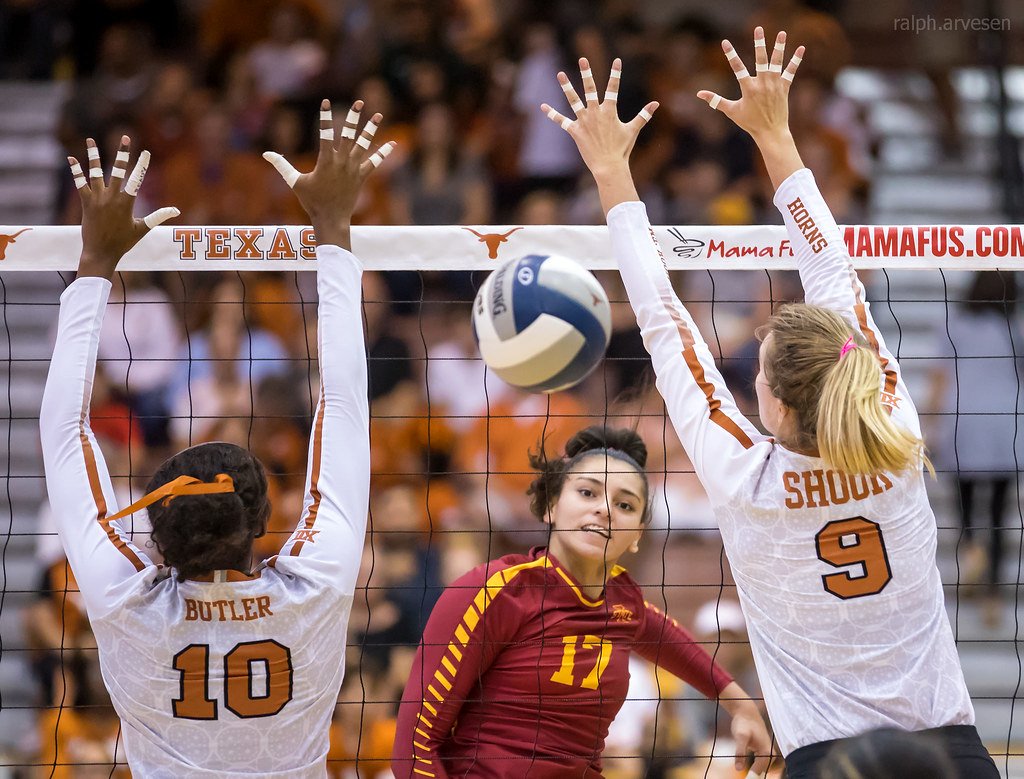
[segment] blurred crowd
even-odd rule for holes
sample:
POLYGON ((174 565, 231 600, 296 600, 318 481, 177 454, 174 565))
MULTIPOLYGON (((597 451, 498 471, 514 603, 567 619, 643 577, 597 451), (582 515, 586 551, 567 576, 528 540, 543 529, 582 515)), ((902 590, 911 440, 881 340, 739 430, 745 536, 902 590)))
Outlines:
MULTIPOLYGON (((386 117, 377 139, 399 141, 399 149, 367 185, 357 216, 359 223, 387 225, 601 224, 600 204, 570 139, 538 110, 539 103, 564 104, 555 74, 587 56, 601 85, 614 55, 625 61, 618 106, 627 117, 655 98, 664 108, 639 140, 632 167, 653 222, 671 225, 778 223, 756 150, 745 136, 694 96, 701 87, 732 95, 736 85, 719 46, 723 37, 745 42, 755 22, 810 47, 792 94, 792 122, 801 151, 841 224, 862 222, 873 145, 859 106, 835 93, 834 80, 851 55, 843 29, 833 17, 795 0, 772 0, 728 30, 693 12, 654 26, 627 0, 445 0, 98 0, 76 3, 21 0, 0 5, 0 75, 71 80, 59 130, 66 151, 82 159, 82 138, 95 137, 109 160, 122 133, 154 154, 139 208, 175 204, 185 225, 303 224, 297 200, 259 153, 275 149, 301 168, 313 165, 317 105, 326 95, 341 112, 357 97, 386 117)), ((482 561, 544 542, 544 532, 527 510, 528 452, 541 442, 553 457, 576 429, 595 422, 638 426, 648 445, 656 505, 646 554, 630 566, 673 616, 688 624, 748 690, 757 688, 734 588, 706 498, 667 420, 635 322, 616 274, 600 276, 613 303, 613 341, 601 369, 572 391, 539 397, 514 390, 483 369, 473 343, 469 307, 480 278, 455 272, 366 274, 363 290, 370 376, 372 463, 371 524, 351 626, 349 664, 331 736, 331 776, 386 777, 396 708, 422 627, 444 585, 482 561)), ((91 418, 124 505, 138 497, 154 466, 173 451, 207 440, 228 440, 251 448, 269 469, 273 516, 257 553, 274 555, 301 512, 311 411, 316 397, 316 302, 313 274, 132 274, 117 279, 104 325, 91 418)), ((98 677, 94 643, 58 543, 43 535, 39 599, 25 615, 42 709, 36 755, 47 777, 88 776, 88 768, 51 767, 54 760, 90 763, 99 776, 125 775, 114 713, 98 677)), ((683 690, 637 661, 629 711, 609 739, 608 777, 733 776, 728 758, 710 773, 688 754, 728 753, 728 728, 683 690)), ((792 273, 678 274, 677 288, 709 339, 743 411, 755 415, 756 327, 774 304, 802 297, 792 273)), ((78 223, 78 197, 63 173, 56 221, 78 223)), ((142 521, 136 542, 150 545, 142 521)))

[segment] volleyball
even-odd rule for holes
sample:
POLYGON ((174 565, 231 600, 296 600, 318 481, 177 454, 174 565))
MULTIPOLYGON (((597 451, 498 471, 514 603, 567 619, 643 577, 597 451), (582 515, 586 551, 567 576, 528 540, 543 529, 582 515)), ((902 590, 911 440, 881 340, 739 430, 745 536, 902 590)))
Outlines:
POLYGON ((611 334, 610 308, 607 296, 597 279, 577 262, 560 256, 534 254, 507 262, 491 273, 478 292, 473 309, 473 332, 483 360, 498 376, 511 385, 532 392, 549 393, 568 388, 578 383, 595 368, 605 353, 611 334))

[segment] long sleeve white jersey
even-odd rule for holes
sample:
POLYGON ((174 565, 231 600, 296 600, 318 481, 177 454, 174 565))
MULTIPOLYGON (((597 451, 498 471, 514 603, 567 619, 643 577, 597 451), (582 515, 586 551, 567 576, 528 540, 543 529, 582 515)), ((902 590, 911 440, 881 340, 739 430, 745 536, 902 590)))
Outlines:
MULTIPOLYGON (((693 321, 674 292, 642 202, 617 205, 607 214, 614 252, 674 426, 712 502, 735 578, 769 715, 784 756, 802 746, 886 726, 914 729, 973 723, 974 716, 945 609, 936 561, 936 528, 921 471, 868 477, 829 470, 821 460, 788 450, 760 433, 741 415, 693 321)), ((919 422, 896 361, 877 332, 843 239, 808 170, 795 172, 780 186, 774 201, 784 216, 808 303, 836 310, 861 331, 878 354, 884 375, 881 390, 895 420, 919 435, 919 422)))
POLYGON ((109 517, 117 512, 109 476, 89 423, 89 408, 100 328, 111 284, 99 278, 80 278, 61 296, 58 335, 39 416, 48 493, 60 535, 96 634, 103 677, 120 718, 129 764, 136 777, 325 777, 329 727, 343 675, 345 640, 366 526, 369 480, 368 401, 361 313, 361 264, 352 254, 333 245, 317 248, 321 384, 310 443, 305 502, 299 524, 278 555, 249 575, 234 571, 217 571, 205 581, 180 581, 174 571, 154 564, 109 517))

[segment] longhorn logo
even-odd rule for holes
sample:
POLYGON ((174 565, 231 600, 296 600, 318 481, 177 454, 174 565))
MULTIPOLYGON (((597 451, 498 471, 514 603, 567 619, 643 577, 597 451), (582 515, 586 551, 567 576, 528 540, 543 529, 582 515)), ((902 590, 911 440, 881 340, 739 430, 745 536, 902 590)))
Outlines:
POLYGON ((494 233, 488 234, 482 234, 471 228, 467 227, 462 227, 476 236, 479 241, 486 244, 489 252, 488 257, 493 260, 498 259, 498 251, 499 245, 507 241, 510 235, 518 230, 522 230, 522 227, 517 227, 503 234, 498 234, 494 233))
POLYGON ((6 259, 6 251, 9 244, 17 242, 16 241, 17 236, 32 229, 33 228, 25 228, 12 235, 0 234, 0 261, 6 259))
POLYGON ((634 618, 631 610, 621 604, 615 604, 613 607, 612 616, 612 620, 618 622, 629 622, 634 618))

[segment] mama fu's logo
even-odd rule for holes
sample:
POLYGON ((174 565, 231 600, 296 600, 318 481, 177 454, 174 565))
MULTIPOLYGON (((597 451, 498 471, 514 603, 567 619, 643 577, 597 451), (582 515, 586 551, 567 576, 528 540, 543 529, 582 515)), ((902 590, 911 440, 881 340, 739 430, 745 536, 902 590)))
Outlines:
POLYGON ((676 257, 687 259, 699 257, 702 249, 706 245, 704 241, 697 239, 689 239, 684 236, 679 228, 672 228, 667 231, 679 242, 672 250, 678 256, 676 257))

